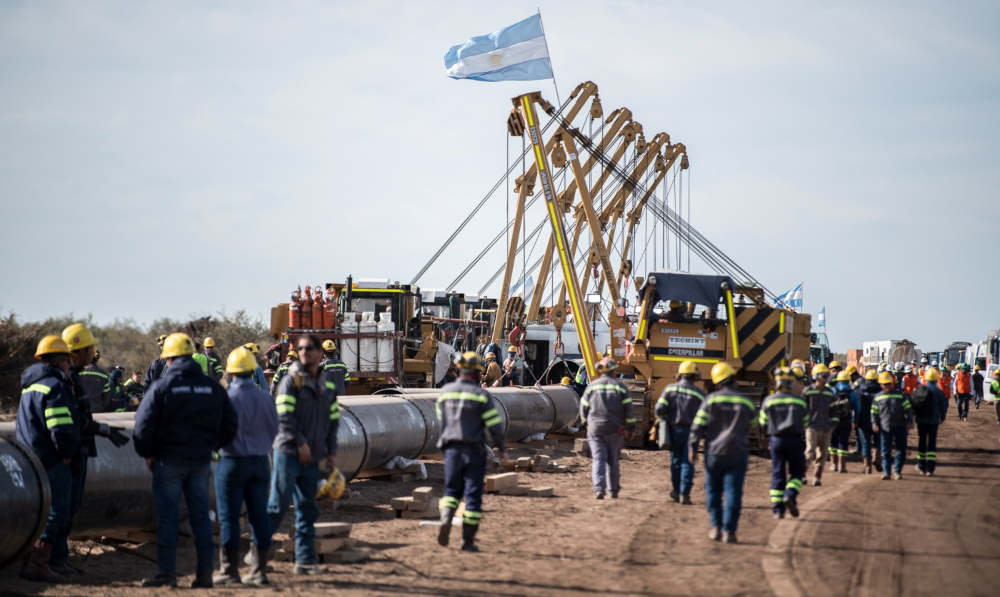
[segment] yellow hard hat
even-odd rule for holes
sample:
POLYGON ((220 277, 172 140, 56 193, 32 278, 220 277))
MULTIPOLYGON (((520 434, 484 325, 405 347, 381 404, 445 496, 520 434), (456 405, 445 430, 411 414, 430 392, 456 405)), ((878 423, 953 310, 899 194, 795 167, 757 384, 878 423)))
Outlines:
POLYGON ((489 352, 485 354, 485 359, 489 360, 490 359, 494 359, 496 358, 494 353, 490 352, 489 352))
POLYGON ((879 376, 878 372, 873 368, 867 371, 865 375, 865 379, 871 381, 876 381, 879 376))
POLYGON ((324 352, 332 352, 337 350, 337 346, 333 340, 328 339, 322 342, 322 348, 324 352))
POLYGON ((850 375, 852 375, 858 373, 858 368, 854 365, 850 365, 844 370, 850 375))
POLYGON ((461 369, 470 370, 476 370, 480 372, 485 372, 485 367, 482 360, 476 352, 472 351, 467 351, 461 355, 456 365, 461 369))
POLYGON ((65 342, 71 351, 77 351, 98 344, 98 340, 93 335, 91 331, 82 323, 74 323, 63 330, 62 334, 62 338, 65 342))
POLYGON ((227 359, 226 372, 234 374, 249 373, 253 373, 256 369, 257 364, 252 352, 245 347, 241 346, 233 350, 229 355, 227 359))
POLYGON ((36 359, 41 359, 42 355, 49 354, 72 354, 67 344, 60 336, 52 335, 47 335, 38 343, 36 351, 34 355, 36 359))
POLYGON ((298 359, 297 355, 297 351, 296 351, 294 346, 290 345, 289 348, 286 358, 290 358, 291 359, 296 360, 298 359))
POLYGON ((571 379, 568 377, 563 377, 560 382, 560 385, 565 386, 569 386, 571 383, 571 379))
POLYGON ((836 377, 836 381, 839 382, 843 381, 845 382, 849 382, 851 381, 850 377, 850 373, 846 371, 840 371, 836 377))
POLYGON ((976 365, 972 368, 976 371, 979 371, 981 369, 979 365, 976 365))
POLYGON ((773 372, 773 376, 776 382, 792 382, 796 381, 796 377, 790 368, 784 367, 778 367, 773 372))
POLYGON ((346 486, 346 479, 339 469, 335 469, 323 484, 315 497, 318 499, 326 497, 332 499, 339 499, 342 495, 346 486))
POLYGON ((805 376, 806 372, 806 366, 804 362, 798 359, 793 359, 790 364, 791 373, 797 377, 801 377, 805 376))
POLYGON ((934 382, 939 380, 941 376, 939 371, 935 369, 929 369, 925 374, 925 379, 928 381, 934 382))
POLYGON ((698 373, 698 369, 695 363, 689 360, 684 360, 686 361, 681 362, 678 369, 677 375, 694 375, 698 373))
POLYGON ((617 369, 618 365, 617 361, 611 357, 604 357, 595 365, 595 369, 596 369, 598 373, 605 373, 613 371, 617 369))
POLYGON ((181 333, 173 333, 165 339, 161 353, 160 358, 170 358, 184 356, 189 356, 195 354, 195 347, 193 341, 187 334, 181 333))
POLYGON ((158 345, 162 348, 163 345, 168 336, 165 335, 160 335, 156 340, 158 345))
POLYGON ((517 352, 517 348, 514 346, 512 345, 508 347, 507 352, 510 353, 515 353, 517 352))
POLYGON ((829 375, 830 372, 828 367, 824 363, 819 363, 813 367, 812 372, 812 377, 815 378, 821 375, 829 375))
POLYGON ((718 384, 725 380, 735 376, 736 371, 730 364, 723 362, 719 362, 712 367, 711 374, 711 378, 714 384, 718 384))
POLYGON ((838 361, 835 360, 830 362, 829 367, 831 369, 838 368, 842 368, 842 367, 838 361))
POLYGON ((878 384, 891 384, 895 383, 895 378, 892 373, 887 371, 883 371, 878 377, 878 384))
POLYGON ((992 374, 993 377, 1000 377, 1000 369, 995 369, 992 374))
POLYGON ((204 337, 203 345, 207 348, 211 348, 215 346, 215 344, 214 339, 210 337, 206 337, 205 339, 204 337))
POLYGON ((259 354, 259 346, 255 343, 250 342, 243 345, 243 347, 250 351, 253 355, 259 354))

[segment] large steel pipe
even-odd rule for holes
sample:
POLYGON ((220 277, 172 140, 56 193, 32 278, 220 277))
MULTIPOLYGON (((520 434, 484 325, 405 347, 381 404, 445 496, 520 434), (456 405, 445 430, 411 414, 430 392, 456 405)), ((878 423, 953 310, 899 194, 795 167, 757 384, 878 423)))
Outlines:
MULTIPOLYGON (((381 467, 396 456, 412 459, 436 453, 440 430, 435 407, 440 390, 413 392, 400 388, 379 395, 343 397, 340 402, 342 415, 338 433, 338 466, 349 479, 363 470, 381 467)), ((83 504, 74 522, 74 533, 85 534, 114 529, 127 531, 155 528, 156 517, 149 473, 144 462, 129 444, 118 449, 107 439, 98 437, 98 457, 90 460, 83 504)), ((535 434, 561 431, 575 422, 578 416, 578 399, 572 390, 559 386, 497 388, 490 390, 497 403, 506 439, 519 440, 535 434)), ((36 524, 44 500, 41 495, 11 505, 0 513, 0 530, 5 530, 3 515, 9 514, 10 525, 18 525, 21 534, 34 532, 25 528, 36 524)), ((99 421, 123 427, 130 433, 134 426, 134 413, 116 413, 95 415, 99 421)), ((14 440, 15 423, 0 423, 0 435, 14 440)), ((46 490, 48 486, 42 469, 39 479, 46 490)))
POLYGON ((31 548, 43 531, 49 514, 50 504, 49 486, 45 470, 40 462, 31 451, 13 441, 0 438, 0 569, 18 560, 31 548))

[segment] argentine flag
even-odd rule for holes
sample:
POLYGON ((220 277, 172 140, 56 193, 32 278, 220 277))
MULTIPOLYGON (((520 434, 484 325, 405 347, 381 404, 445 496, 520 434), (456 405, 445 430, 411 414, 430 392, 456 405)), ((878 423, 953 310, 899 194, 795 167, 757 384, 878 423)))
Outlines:
POLYGON ((802 307, 803 301, 803 286, 801 283, 791 290, 775 298, 775 307, 785 307, 799 309, 802 307))
POLYGON ((452 47, 444 56, 448 76, 455 79, 470 79, 484 81, 538 80, 552 78, 552 71, 540 16, 536 14, 514 25, 503 28, 490 34, 471 38, 466 43, 452 47))
POLYGON ((825 306, 819 310, 818 315, 818 327, 826 327, 825 306))

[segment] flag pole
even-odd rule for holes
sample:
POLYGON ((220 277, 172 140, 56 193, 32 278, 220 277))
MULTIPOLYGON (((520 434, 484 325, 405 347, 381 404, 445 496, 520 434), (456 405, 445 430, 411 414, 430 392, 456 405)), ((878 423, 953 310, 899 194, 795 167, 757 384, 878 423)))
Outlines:
POLYGON ((552 80, 557 98, 558 106, 561 108, 562 104, 556 81, 554 74, 554 70, 552 67, 552 63, 551 54, 548 47, 547 38, 545 35, 543 20, 540 11, 540 7, 537 7, 537 15, 538 13, 543 36, 543 40, 545 40, 546 50, 550 63, 550 69, 552 72, 552 80))

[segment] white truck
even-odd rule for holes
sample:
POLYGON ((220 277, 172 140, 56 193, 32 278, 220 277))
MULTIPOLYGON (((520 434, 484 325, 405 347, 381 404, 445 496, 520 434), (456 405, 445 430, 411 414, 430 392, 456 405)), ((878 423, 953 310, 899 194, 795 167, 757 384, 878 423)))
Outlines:
POLYGON ((865 369, 872 368, 877 368, 880 363, 885 363, 891 366, 898 362, 903 362, 907 364, 915 360, 919 362, 922 355, 921 351, 916 348, 916 344, 908 340, 897 340, 871 341, 863 343, 862 363, 865 369))

